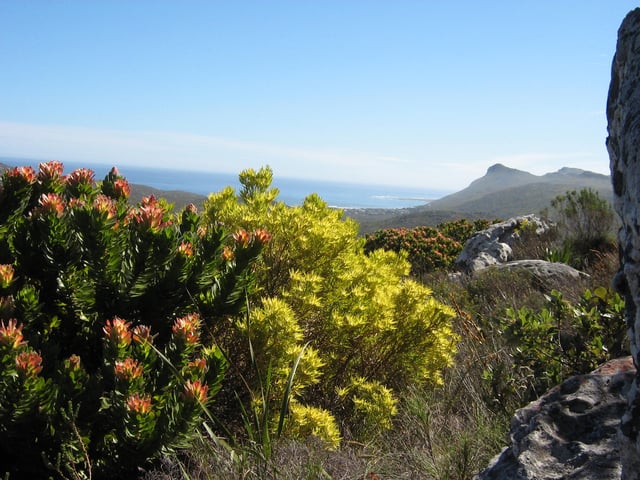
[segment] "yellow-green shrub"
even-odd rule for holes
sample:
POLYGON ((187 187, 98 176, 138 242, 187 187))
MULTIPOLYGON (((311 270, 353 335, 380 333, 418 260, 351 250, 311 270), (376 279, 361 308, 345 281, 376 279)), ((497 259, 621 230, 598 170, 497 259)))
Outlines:
MULTIPOLYGON (((277 201, 278 190, 271 187, 272 173, 268 167, 258 171, 248 170, 240 173, 241 191, 236 193, 231 187, 210 196, 205 206, 206 215, 213 225, 223 224, 228 228, 265 229, 273 235, 256 268, 257 294, 252 299, 250 323, 256 330, 252 336, 257 357, 269 358, 273 384, 284 384, 282 365, 290 365, 304 343, 310 342, 309 354, 304 355, 300 364, 302 375, 296 378, 294 391, 298 409, 303 405, 312 405, 328 410, 344 428, 343 433, 354 432, 368 436, 389 425, 395 410, 392 389, 398 390, 412 384, 439 383, 441 370, 452 361, 455 340, 451 325, 453 311, 433 299, 428 288, 409 279, 409 265, 404 255, 378 250, 365 255, 356 223, 343 217, 342 211, 329 208, 316 194, 309 195, 300 206, 291 207, 277 201), (363 388, 378 390, 379 395, 370 390, 366 398, 369 406, 364 408, 363 388), (375 424, 356 426, 356 423, 371 422, 375 416, 375 424), (358 388, 353 387, 354 378, 363 384, 358 388), (358 408, 344 408, 349 402, 358 408)), ((234 333, 220 332, 220 337, 227 340, 227 350, 240 351, 232 345, 245 342, 240 319, 234 333)), ((261 360, 261 369, 269 367, 266 360, 261 360)), ((247 363, 237 358, 231 361, 240 364, 247 363)))

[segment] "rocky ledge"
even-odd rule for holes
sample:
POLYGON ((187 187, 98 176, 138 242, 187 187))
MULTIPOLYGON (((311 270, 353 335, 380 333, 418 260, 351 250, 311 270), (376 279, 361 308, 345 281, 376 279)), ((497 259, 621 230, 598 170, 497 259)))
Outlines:
POLYGON ((504 449, 491 463, 489 467, 476 476, 474 480, 523 480, 537 479, 598 480, 621 479, 621 464, 617 441, 620 419, 626 407, 626 396, 635 375, 635 366, 629 357, 611 361, 592 373, 573 377, 553 389, 536 401, 517 411, 512 421, 510 431, 510 446, 504 449))

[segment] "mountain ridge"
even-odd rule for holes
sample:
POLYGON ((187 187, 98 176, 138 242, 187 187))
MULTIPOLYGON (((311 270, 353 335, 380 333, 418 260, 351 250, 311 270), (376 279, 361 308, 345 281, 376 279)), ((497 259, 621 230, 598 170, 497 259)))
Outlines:
MULTIPOLYGON (((552 199, 569 191, 590 188, 598 193, 605 200, 612 202, 613 194, 610 176, 576 168, 564 167, 555 172, 536 175, 497 163, 488 168, 484 176, 472 181, 466 188, 418 207, 397 209, 345 209, 345 216, 352 218, 359 222, 361 233, 369 233, 377 229, 395 227, 405 227, 409 228, 421 225, 436 225, 442 222, 462 218, 473 219, 477 218, 504 219, 519 215, 538 213, 550 205, 552 199)), ((144 185, 132 184, 131 202, 136 203, 144 196, 152 194, 166 199, 179 210, 190 202, 200 206, 207 196, 181 191, 160 190, 144 185)), ((0 173, 11 166, 0 163, 0 173)))
POLYGON ((485 175, 473 181, 464 189, 429 203, 428 208, 432 210, 453 210, 470 213, 489 213, 496 216, 505 217, 528 213, 537 213, 549 204, 552 199, 568 191, 589 188, 595 190, 603 198, 611 202, 613 197, 610 176, 576 168, 564 167, 555 172, 551 172, 540 175, 535 175, 525 171, 511 168, 498 163, 489 167, 485 175), (523 202, 522 198, 528 198, 528 202, 523 202))
POLYGON ((558 171, 537 175, 497 163, 488 168, 485 175, 473 181, 464 189, 431 202, 423 206, 393 211, 347 211, 346 215, 359 222, 361 234, 366 234, 382 228, 411 228, 422 225, 434 226, 442 222, 466 218, 471 220, 480 218, 493 219, 507 219, 518 215, 537 214, 549 207, 553 199, 570 191, 589 188, 597 192, 599 197, 613 203, 613 192, 610 176, 572 167, 562 167, 558 171))

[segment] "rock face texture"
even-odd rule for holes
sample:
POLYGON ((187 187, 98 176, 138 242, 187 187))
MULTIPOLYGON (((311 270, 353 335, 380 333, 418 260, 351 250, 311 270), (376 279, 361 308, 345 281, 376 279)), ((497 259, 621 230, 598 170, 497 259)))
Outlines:
MULTIPOLYGON (((640 8, 628 14, 620 27, 612 71, 607 108, 608 131, 607 148, 611 162, 611 174, 613 182, 614 206, 622 222, 618 237, 620 252, 621 268, 614 280, 614 286, 625 295, 627 324, 632 355, 637 368, 639 363, 640 335, 640 261, 640 8)), ((640 479, 640 395, 637 375, 629 394, 629 403, 621 424, 620 452, 622 460, 622 479, 640 479)))
MULTIPOLYGON (((612 76, 607 103, 608 135, 607 141, 614 194, 614 206, 623 223, 618 236, 622 266, 614 281, 614 285, 626 297, 626 319, 629 330, 630 348, 636 367, 640 364, 640 160, 640 8, 628 13, 619 30, 616 51, 612 68, 612 76)), ((640 401, 639 380, 637 375, 629 393, 628 406, 622 419, 621 427, 620 450, 622 461, 622 478, 628 480, 640 479, 640 401)))
POLYGON ((539 399, 517 412, 512 421, 510 432, 511 444, 496 457, 488 468, 476 476, 475 480, 529 480, 536 479, 598 480, 620 479, 621 469, 617 440, 619 422, 627 404, 626 397, 635 376, 635 369, 629 358, 607 364, 591 374, 572 377, 539 399))
POLYGON ((535 225, 536 233, 541 234, 549 229, 548 225, 535 215, 526 215, 512 218, 504 222, 491 225, 486 229, 476 233, 473 237, 468 240, 455 262, 457 269, 467 273, 472 273, 490 266, 504 263, 512 260, 512 246, 519 237, 519 232, 525 225, 535 225))

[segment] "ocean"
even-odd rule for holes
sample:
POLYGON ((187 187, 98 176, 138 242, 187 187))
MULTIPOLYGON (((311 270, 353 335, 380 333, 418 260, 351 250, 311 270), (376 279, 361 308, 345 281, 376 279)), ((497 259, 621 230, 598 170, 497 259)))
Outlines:
MULTIPOLYGON (((413 207, 426 204, 452 192, 434 189, 396 186, 374 185, 280 177, 274 172, 273 186, 279 189, 280 193, 278 199, 289 205, 300 205, 305 197, 312 193, 317 193, 329 206, 347 209, 360 208, 392 209, 413 207)), ((188 171, 134 166, 118 165, 119 172, 131 183, 147 185, 162 190, 180 190, 204 195, 221 190, 228 185, 239 189, 238 174, 188 171)), ((94 170, 97 180, 103 179, 112 165, 104 165, 69 162, 64 161, 65 173, 69 173, 77 168, 84 167, 94 170)), ((13 166, 30 165, 37 169, 39 161, 10 158, 0 158, 0 162, 13 166)))

